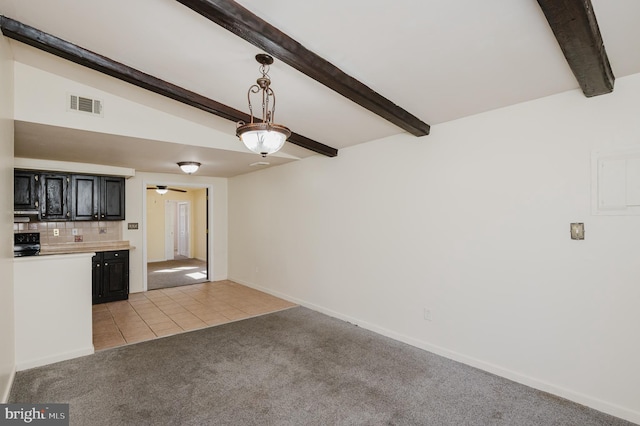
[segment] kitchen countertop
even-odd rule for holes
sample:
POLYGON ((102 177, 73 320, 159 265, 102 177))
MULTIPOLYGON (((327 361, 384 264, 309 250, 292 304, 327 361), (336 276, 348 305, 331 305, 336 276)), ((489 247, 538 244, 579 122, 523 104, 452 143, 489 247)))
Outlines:
POLYGON ((118 250, 131 250, 136 248, 130 245, 129 241, 108 241, 104 242, 91 242, 73 243, 51 244, 43 245, 41 246, 40 255, 68 254, 96 252, 118 250))

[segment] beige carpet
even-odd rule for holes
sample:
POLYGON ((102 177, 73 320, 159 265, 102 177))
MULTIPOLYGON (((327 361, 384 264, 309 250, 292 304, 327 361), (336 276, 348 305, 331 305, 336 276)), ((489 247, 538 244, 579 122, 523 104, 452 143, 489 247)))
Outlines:
POLYGON ((500 426, 632 426, 628 422, 381 336, 353 325, 300 307, 258 317, 108 350, 92 355, 16 373, 9 403, 70 403, 70 425, 113 426, 119 425, 182 426, 230 425, 319 426, 333 425, 500 426))
POLYGON ((181 286, 195 284, 209 281, 207 274, 207 266, 205 261, 191 258, 184 258, 167 261, 147 263, 148 280, 147 283, 149 290, 181 286))

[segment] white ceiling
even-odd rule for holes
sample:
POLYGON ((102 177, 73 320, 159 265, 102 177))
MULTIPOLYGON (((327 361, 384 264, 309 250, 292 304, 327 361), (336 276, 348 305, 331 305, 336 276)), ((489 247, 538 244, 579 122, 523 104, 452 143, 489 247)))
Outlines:
MULTIPOLYGON (((457 1, 413 0, 330 0, 311 2, 296 0, 242 0, 238 2, 325 59, 432 126, 455 119, 579 88, 539 7, 535 0, 461 0, 457 1)), ((246 91, 258 76, 258 65, 253 58, 260 50, 173 0, 0 0, 0 14, 4 15, 142 71, 248 113, 246 91)), ((247 165, 262 158, 253 154, 75 131, 19 121, 16 125, 16 156, 88 162, 87 146, 110 146, 101 153, 102 163, 156 172, 175 172, 175 160, 187 154, 205 164, 200 174, 212 176, 231 176, 256 169, 247 165), (154 154, 138 159, 130 153, 131 149, 154 154), (38 141, 47 135, 49 150, 38 141)), ((276 60, 269 73, 278 99, 276 121, 305 136, 338 149, 404 132, 395 126, 276 60)), ((617 78, 640 72, 640 0, 592 0, 614 74, 617 78)), ((284 152, 302 158, 315 153, 288 144, 284 152)), ((272 166, 292 160, 272 157, 272 166)), ((202 111, 193 110, 194 120, 202 121, 202 111)), ((429 135, 416 139, 416 143, 428 143, 429 135)))

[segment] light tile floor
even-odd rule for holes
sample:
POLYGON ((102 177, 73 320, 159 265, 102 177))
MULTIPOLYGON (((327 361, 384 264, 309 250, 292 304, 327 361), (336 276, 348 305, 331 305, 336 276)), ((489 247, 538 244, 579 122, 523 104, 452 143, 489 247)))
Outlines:
POLYGON ((296 306, 290 302, 230 281, 226 280, 131 294, 128 300, 106 303, 93 306, 93 340, 95 351, 152 339, 260 315, 296 306))

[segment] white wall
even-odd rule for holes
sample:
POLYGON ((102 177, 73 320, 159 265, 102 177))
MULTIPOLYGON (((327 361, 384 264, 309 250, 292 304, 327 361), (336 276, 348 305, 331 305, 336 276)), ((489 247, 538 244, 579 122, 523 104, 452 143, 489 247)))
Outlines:
POLYGON ((590 159, 591 151, 640 144, 640 74, 618 80, 613 94, 587 99, 578 90, 435 126, 430 137, 397 136, 341 150, 337 159, 315 156, 302 161, 233 178, 229 182, 229 279, 254 286, 404 341, 639 423, 640 419, 640 375, 638 327, 640 323, 640 216, 590 216, 590 159), (586 240, 577 242, 569 238, 570 222, 585 222, 586 240), (430 310, 432 321, 424 320, 424 308, 430 310))
POLYGON ((15 347, 16 369, 19 371, 94 353, 92 338, 92 289, 90 284, 92 277, 92 253, 23 257, 14 260, 15 290, 15 347))
MULTIPOLYGON (((61 59, 50 58, 48 54, 41 52, 39 56, 42 69, 19 62, 15 62, 15 120, 38 123, 62 127, 176 143, 184 143, 187 139, 189 144, 210 147, 214 144, 218 148, 233 151, 245 151, 232 134, 224 133, 206 126, 110 93, 100 89, 100 84, 105 85, 114 84, 113 78, 99 73, 87 73, 89 78, 95 79, 96 87, 90 86, 43 69, 50 65, 58 72, 70 72, 68 68, 85 68, 71 63, 58 64, 61 59), (104 113, 102 117, 68 111, 66 107, 68 94, 74 94, 102 100, 104 113)), ((133 87, 127 83, 114 80, 118 86, 123 86, 131 92, 144 92, 144 89, 133 87)))
POLYGON ((209 206, 210 210, 209 221, 210 250, 209 255, 209 264, 211 268, 211 280, 226 280, 228 275, 227 264, 228 229, 227 210, 227 178, 214 178, 194 175, 176 174, 158 174, 141 172, 126 181, 126 222, 123 229, 123 239, 128 240, 135 249, 130 252, 130 293, 140 292, 144 290, 144 273, 147 257, 144 247, 146 228, 146 211, 145 206, 147 194, 146 185, 163 185, 185 187, 210 187, 209 206), (135 222, 139 224, 139 230, 128 230, 126 223, 135 222))
POLYGON ((13 239, 13 161, 14 145, 13 122, 13 64, 11 52, 6 38, 0 36, 0 270, 2 274, 0 281, 0 343, 0 397, 0 403, 6 402, 15 370, 15 340, 13 291, 14 287, 13 278, 13 255, 12 251, 13 239))

